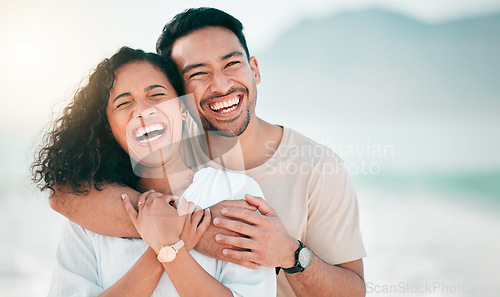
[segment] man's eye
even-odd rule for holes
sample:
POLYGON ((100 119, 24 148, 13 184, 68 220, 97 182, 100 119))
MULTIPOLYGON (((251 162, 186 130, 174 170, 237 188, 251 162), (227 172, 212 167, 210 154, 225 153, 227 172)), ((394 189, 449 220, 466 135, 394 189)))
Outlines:
POLYGON ((228 63, 225 67, 225 68, 241 63, 238 61, 232 61, 228 63))
POLYGON ((197 72, 192 74, 188 77, 190 78, 197 77, 195 76, 200 76, 206 74, 206 72, 197 72))

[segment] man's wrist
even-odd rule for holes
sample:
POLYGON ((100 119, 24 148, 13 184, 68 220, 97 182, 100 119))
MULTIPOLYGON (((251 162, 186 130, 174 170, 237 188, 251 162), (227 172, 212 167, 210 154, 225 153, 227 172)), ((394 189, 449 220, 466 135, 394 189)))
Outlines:
POLYGON ((286 269, 294 266, 296 261, 295 256, 295 254, 300 245, 299 241, 295 239, 292 239, 291 244, 290 244, 286 254, 285 260, 286 260, 280 267, 284 268, 286 269))

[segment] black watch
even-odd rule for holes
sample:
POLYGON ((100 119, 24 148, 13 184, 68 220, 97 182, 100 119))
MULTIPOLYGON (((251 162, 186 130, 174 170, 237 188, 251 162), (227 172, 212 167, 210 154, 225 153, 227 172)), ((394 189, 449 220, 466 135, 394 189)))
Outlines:
POLYGON ((300 244, 299 248, 296 250, 295 255, 295 265, 289 268, 283 268, 284 272, 288 273, 289 274, 293 274, 298 272, 302 272, 311 264, 312 256, 310 249, 307 247, 299 240, 299 244, 300 244))

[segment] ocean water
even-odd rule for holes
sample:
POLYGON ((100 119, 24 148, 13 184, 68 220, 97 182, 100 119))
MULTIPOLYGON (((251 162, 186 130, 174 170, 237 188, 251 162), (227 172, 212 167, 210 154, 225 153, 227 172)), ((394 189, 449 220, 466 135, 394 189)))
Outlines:
POLYGON ((500 232, 500 204, 498 200, 492 200, 490 196, 483 197, 471 191, 467 193, 459 190, 444 190, 432 187, 413 184, 403 185, 397 187, 363 186, 357 187, 360 209, 362 230, 368 254, 365 260, 365 272, 368 296, 500 296, 500 283, 498 279, 500 272, 500 232))

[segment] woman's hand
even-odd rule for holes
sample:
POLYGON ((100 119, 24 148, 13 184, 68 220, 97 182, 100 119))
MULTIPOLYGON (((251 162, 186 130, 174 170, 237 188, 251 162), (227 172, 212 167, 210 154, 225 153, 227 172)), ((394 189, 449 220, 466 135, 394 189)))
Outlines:
MULTIPOLYGON (((194 212, 190 214, 186 215, 185 221, 181 237, 185 244, 186 249, 189 251, 195 247, 198 243, 205 232, 208 228, 210 224, 211 220, 211 216, 210 209, 208 208, 204 210, 196 206, 194 212)), ((182 196, 179 200, 183 199, 182 196)))
POLYGON ((187 202, 185 198, 178 198, 161 194, 152 190, 144 193, 139 196, 137 205, 138 211, 135 210, 127 195, 122 196, 125 208, 138 232, 146 243, 158 253, 159 249, 163 246, 171 245, 182 239, 185 243, 186 248, 190 250, 196 245, 210 223, 210 215, 209 211, 203 211, 192 202, 187 202))
MULTIPOLYGON (((175 199, 171 196, 167 196, 152 190, 144 193, 139 196, 137 205, 138 211, 135 210, 127 195, 122 196, 125 207, 134 225, 144 241, 158 253, 160 247, 174 244, 181 239, 181 235, 185 220, 185 215, 179 215, 178 211, 171 204, 175 199)), ((188 206, 194 208, 194 204, 188 206)))

